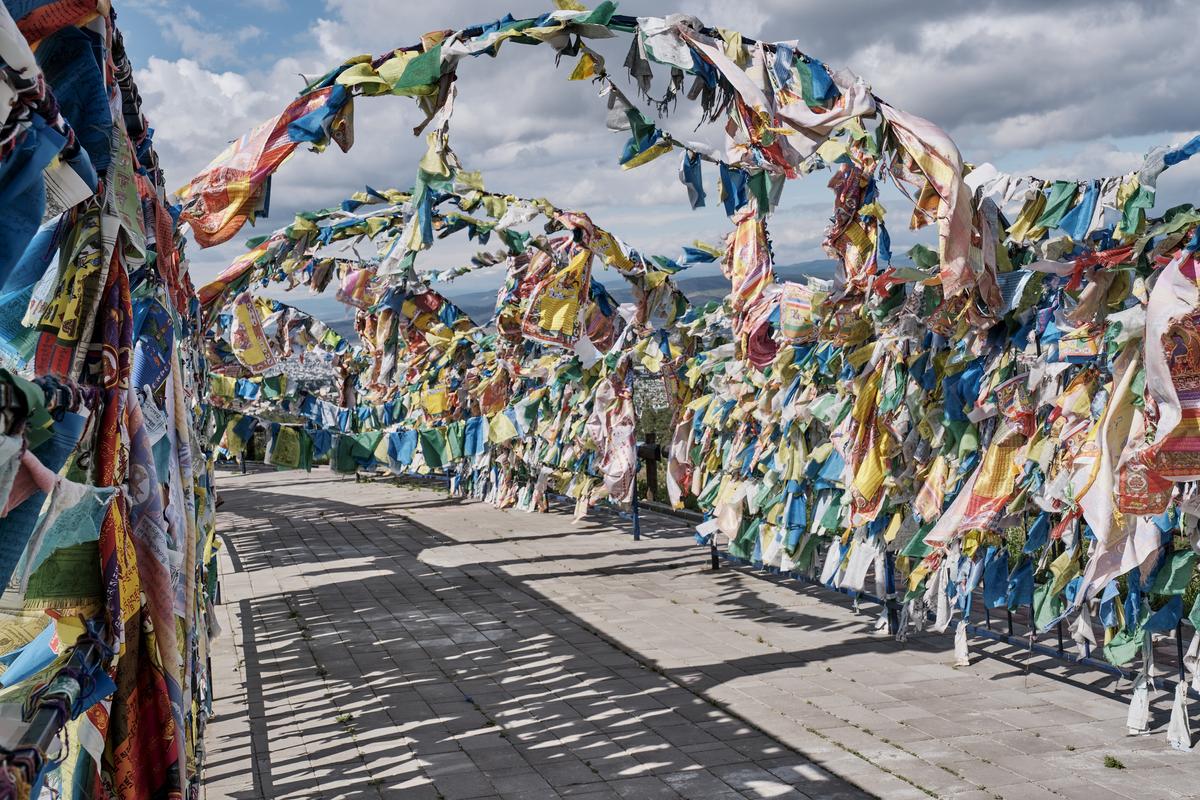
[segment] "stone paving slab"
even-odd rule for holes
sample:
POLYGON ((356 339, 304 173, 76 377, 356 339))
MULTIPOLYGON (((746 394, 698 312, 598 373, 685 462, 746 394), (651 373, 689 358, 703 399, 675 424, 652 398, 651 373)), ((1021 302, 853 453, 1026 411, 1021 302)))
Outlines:
POLYGON ((599 514, 572 525, 569 514, 527 514, 451 499, 434 489, 359 482, 322 471, 222 476, 223 620, 228 635, 213 653, 220 718, 209 727, 208 797, 306 797, 748 797, 1193 798, 1200 783, 1200 754, 1171 751, 1164 736, 1170 697, 1155 698, 1156 735, 1125 737, 1126 693, 1115 677, 987 640, 972 640, 973 665, 955 668, 949 635, 916 635, 903 645, 875 631, 875 608, 858 612, 839 594, 738 569, 713 572, 685 526, 667 517, 643 517, 643 540, 635 543, 616 516, 599 514), (1126 769, 1105 768, 1106 755, 1126 769))
POLYGON ((547 599, 495 564, 440 566, 421 561, 420 555, 443 545, 445 537, 402 516, 445 498, 341 480, 322 472, 221 476, 222 594, 219 616, 224 633, 213 652, 217 718, 208 726, 207 798, 514 798, 859 798, 873 796, 624 652, 580 622, 571 610, 547 599))

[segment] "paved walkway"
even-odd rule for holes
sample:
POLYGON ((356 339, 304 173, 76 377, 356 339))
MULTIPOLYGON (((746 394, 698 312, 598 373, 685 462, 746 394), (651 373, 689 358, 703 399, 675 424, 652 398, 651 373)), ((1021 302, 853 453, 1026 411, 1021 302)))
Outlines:
MULTIPOLYGON (((711 571, 687 529, 664 518, 644 522, 644 540, 635 544, 619 519, 601 516, 573 525, 566 514, 525 514, 451 500, 442 492, 345 479, 320 471, 220 475, 223 603, 218 610, 225 633, 212 654, 218 717, 208 728, 207 798, 715 798, 1114 798, 1193 798, 1200 783, 1200 754, 1170 751, 1164 736, 1124 737, 1127 696, 1107 675, 1034 657, 1009 646, 972 640, 973 666, 954 668, 950 636, 921 635, 902 646, 873 632, 874 613, 858 614, 838 595, 737 570, 711 571), (1106 755, 1126 768, 1105 768, 1106 755)), ((1169 697, 1154 701, 1160 730, 1167 723, 1169 697)))

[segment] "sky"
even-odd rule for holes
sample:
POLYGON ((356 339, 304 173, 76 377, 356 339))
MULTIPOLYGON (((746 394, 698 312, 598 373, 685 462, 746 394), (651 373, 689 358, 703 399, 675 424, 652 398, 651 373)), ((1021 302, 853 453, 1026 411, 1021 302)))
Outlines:
MULTIPOLYGON (((1182 142, 1200 131, 1197 78, 1188 65, 1200 19, 1200 4, 1190 0, 1141 0, 1137 2, 904 0, 643 0, 619 4, 619 13, 656 17, 679 11, 765 41, 790 41, 833 68, 850 68, 892 105, 935 121, 953 136, 968 163, 992 162, 1005 171, 1051 178, 1090 178, 1135 170, 1150 146, 1182 142)), ((116 0, 115 5, 169 188, 181 187, 233 139, 281 110, 311 78, 357 54, 379 54, 417 42, 426 31, 462 27, 504 16, 535 16, 553 7, 552 0, 421 0, 210 0, 203 4, 170 0, 116 0)), ((673 255, 696 239, 717 243, 730 228, 717 200, 715 167, 705 165, 709 208, 692 211, 677 176, 678 156, 670 154, 626 173, 616 163, 626 136, 604 128, 605 104, 589 81, 567 82, 573 58, 556 67, 553 48, 507 44, 496 57, 462 62, 450 140, 465 169, 481 170, 488 190, 547 198, 560 207, 582 210, 643 252, 673 255)), ((355 147, 346 155, 334 147, 320 155, 299 150, 274 177, 270 217, 218 248, 189 247, 190 268, 198 286, 212 278, 242 251, 246 239, 288 224, 297 211, 334 206, 364 185, 403 189, 411 186, 425 142, 411 131, 423 118, 410 98, 380 97, 355 100, 355 147)), ((825 172, 790 182, 769 227, 778 264, 824 257, 819 244, 832 207, 825 172)), ((1168 171, 1159 182, 1159 209, 1200 198, 1199 158, 1168 171)), ((720 142, 720 130, 692 131, 699 117, 685 99, 660 126, 679 137, 720 142)), ((419 256, 420 269, 461 266, 476 249, 460 237, 419 256)), ((895 252, 925 238, 907 232, 907 202, 894 193, 884 197, 895 252)), ((593 44, 620 78, 628 36, 593 44)), ((457 291, 478 291, 488 277, 461 279, 457 291)), ((666 76, 657 73, 653 93, 662 93, 666 76)))

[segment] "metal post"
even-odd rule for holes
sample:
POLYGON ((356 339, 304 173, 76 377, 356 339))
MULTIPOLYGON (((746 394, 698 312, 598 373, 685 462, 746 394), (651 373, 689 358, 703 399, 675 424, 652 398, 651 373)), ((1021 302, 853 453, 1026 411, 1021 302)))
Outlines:
POLYGON ((890 549, 885 551, 885 566, 886 570, 885 583, 886 604, 889 634, 895 636, 899 631, 899 610, 896 598, 897 590, 896 585, 893 553, 890 549))
MULTIPOLYGON (((70 717, 70 704, 75 702, 82 687, 77 677, 60 671, 52 680, 42 697, 43 701, 34 712, 29 725, 18 743, 18 748, 32 747, 45 754, 70 717), (61 713, 61 707, 48 703, 54 698, 68 703, 66 719, 61 713)), ((77 643, 68 663, 77 666, 86 672, 95 668, 102 659, 101 651, 94 642, 87 642, 81 646, 77 643)))
MULTIPOLYGON (((1060 619, 1056 625, 1057 641, 1057 648, 1060 655, 1064 653, 1064 645, 1063 624, 1060 619)), ((1066 544, 1060 539, 1054 546, 1054 553, 1056 557, 1060 556, 1066 552, 1066 544)), ((1031 628, 1035 627, 1031 621, 1031 628)), ((1032 606, 1031 608, 1031 616, 1032 614, 1032 606)))
POLYGON ((633 541, 640 541, 641 536, 637 481, 638 468, 640 460, 639 448, 635 440, 633 448, 633 455, 635 467, 633 478, 632 496, 631 505, 633 537, 633 541))
POLYGON ((633 537, 634 541, 640 541, 641 536, 640 523, 640 517, 638 499, 635 485, 635 490, 633 494, 631 506, 632 516, 632 521, 633 537))
POLYGON ((1008 633, 1010 637, 1015 635, 1014 633, 1013 618, 1011 609, 1007 609, 1008 633))

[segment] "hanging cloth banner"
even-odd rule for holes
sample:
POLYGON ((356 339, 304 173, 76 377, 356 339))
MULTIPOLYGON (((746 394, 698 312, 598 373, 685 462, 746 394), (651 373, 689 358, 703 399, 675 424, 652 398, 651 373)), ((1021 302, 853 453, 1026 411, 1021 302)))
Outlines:
POLYGON ((240 363, 253 373, 259 374, 275 367, 277 362, 269 341, 263 329, 262 320, 252 296, 248 293, 243 293, 237 297, 232 305, 233 319, 230 337, 234 353, 240 363))
POLYGON ((752 206, 742 210, 735 220, 737 226, 722 266, 723 270, 732 283, 732 294, 735 317, 735 330, 741 331, 745 323, 749 309, 762 294, 767 285, 773 281, 771 257, 764 223, 752 206))
POLYGON ((336 114, 350 99, 344 86, 330 86, 306 95, 294 101, 279 115, 263 123, 234 142, 208 165, 205 170, 177 193, 188 209, 187 219, 199 246, 208 247, 228 241, 265 202, 269 178, 292 153, 305 136, 300 127, 290 130, 293 123, 323 115, 327 111, 336 114))
POLYGON ((522 332, 524 336, 535 341, 567 347, 573 346, 579 337, 579 310, 586 304, 589 297, 592 253, 589 249, 580 248, 565 267, 553 273, 532 290, 528 308, 522 323, 522 332))
POLYGON ((780 302, 780 320, 779 333, 784 340, 791 341, 811 340, 815 334, 815 313, 828 293, 814 290, 812 287, 787 281, 783 286, 780 302))

